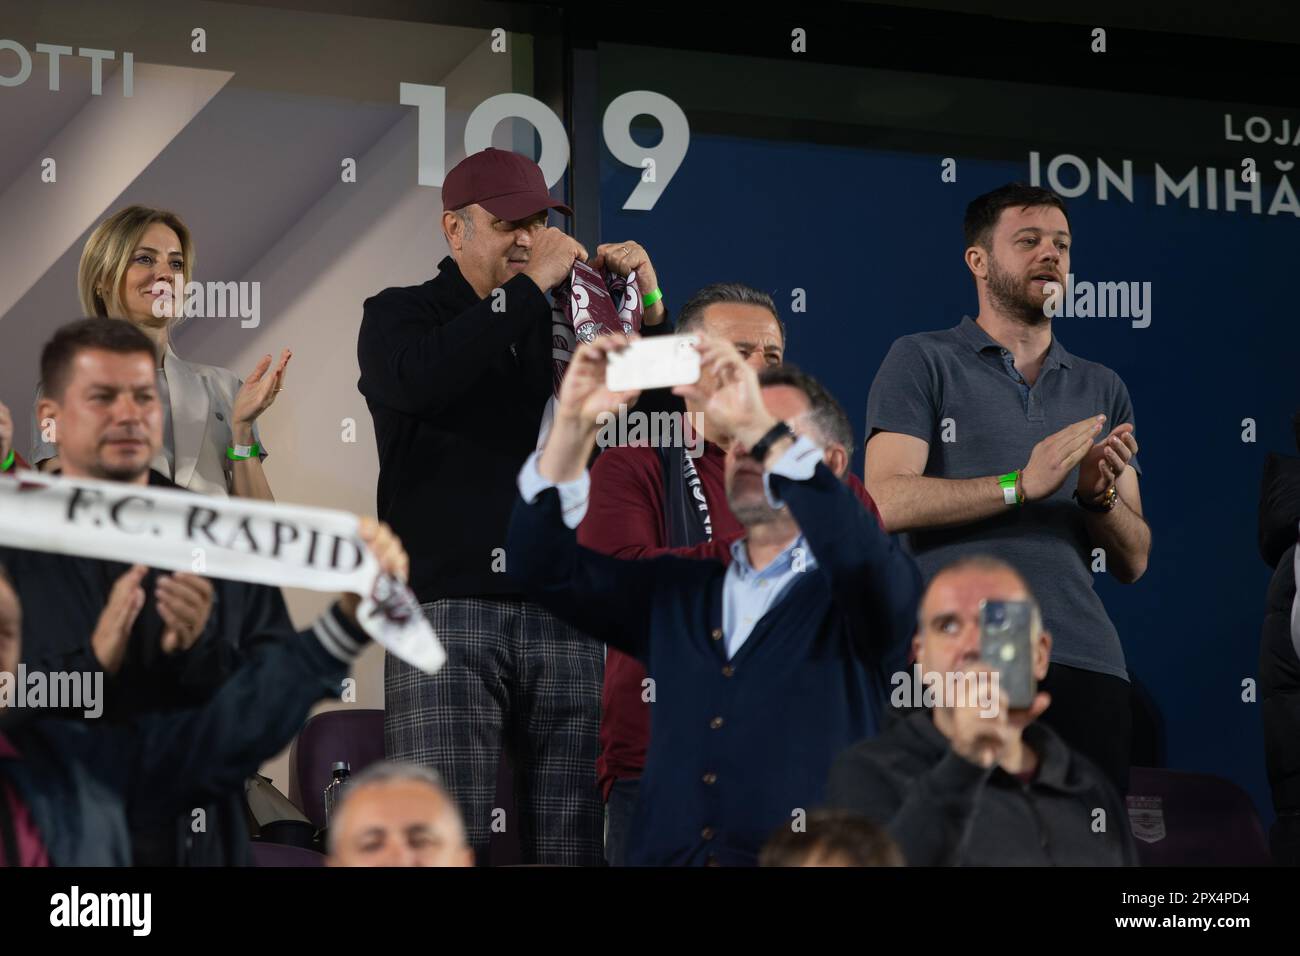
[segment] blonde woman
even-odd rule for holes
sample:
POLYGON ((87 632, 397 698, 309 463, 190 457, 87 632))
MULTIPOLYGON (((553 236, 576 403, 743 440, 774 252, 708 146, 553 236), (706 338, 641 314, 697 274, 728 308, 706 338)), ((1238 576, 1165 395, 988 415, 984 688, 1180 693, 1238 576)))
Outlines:
MULTIPOLYGON (((78 273, 78 290, 85 315, 130 321, 148 336, 155 345, 159 399, 164 410, 163 446, 151 467, 181 487, 207 494, 274 500, 261 463, 266 454, 255 421, 272 404, 283 383, 290 352, 286 349, 271 372, 272 355, 266 354, 244 382, 230 370, 181 360, 171 346, 173 303, 182 296, 193 272, 194 252, 189 230, 174 213, 133 205, 112 215, 95 229, 84 247, 78 273)), ((58 470, 57 435, 46 436, 39 422, 34 422, 32 463, 43 470, 58 470)))

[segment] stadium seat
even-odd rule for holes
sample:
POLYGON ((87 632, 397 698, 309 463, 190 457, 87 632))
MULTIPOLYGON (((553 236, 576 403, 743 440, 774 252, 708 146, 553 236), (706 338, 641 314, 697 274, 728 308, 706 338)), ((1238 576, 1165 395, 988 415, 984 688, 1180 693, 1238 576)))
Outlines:
POLYGON ((1213 865, 1228 866, 1272 865, 1265 833, 1250 797, 1233 782, 1211 775, 1161 769, 1133 767, 1131 771, 1127 801, 1129 820, 1143 866, 1213 865))
POLYGON ((366 767, 384 758, 383 710, 350 708, 324 712, 311 717, 295 739, 290 752, 289 769, 289 798, 319 828, 325 827, 324 790, 331 780, 331 767, 335 762, 346 761, 354 775, 366 767))

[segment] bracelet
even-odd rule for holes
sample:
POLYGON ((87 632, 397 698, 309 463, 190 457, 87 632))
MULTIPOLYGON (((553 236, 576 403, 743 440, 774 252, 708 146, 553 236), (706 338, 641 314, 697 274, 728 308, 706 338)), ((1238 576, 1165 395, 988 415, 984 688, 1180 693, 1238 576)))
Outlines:
POLYGON ((652 292, 643 295, 642 302, 644 308, 649 308, 658 302, 663 298, 663 294, 660 288, 656 287, 652 292))
POLYGON ((1074 500, 1086 511, 1097 514, 1105 514, 1111 512, 1119 501, 1116 485, 1111 485, 1102 495, 1099 501, 1088 502, 1076 490, 1073 494, 1074 500))
POLYGON ((0 472, 8 471, 14 464, 16 456, 16 450, 12 448, 1 464, 0 465, 0 472))
POLYGON ((236 461, 240 461, 247 460, 256 455, 260 455, 260 446, 256 443, 249 445, 237 445, 232 447, 228 447, 226 453, 229 460, 236 461))
POLYGON ((1003 493, 1005 504, 1009 506, 1017 506, 1024 504, 1024 495, 1017 490, 1017 485, 1021 476, 1021 471, 1017 470, 998 477, 998 483, 1003 493))

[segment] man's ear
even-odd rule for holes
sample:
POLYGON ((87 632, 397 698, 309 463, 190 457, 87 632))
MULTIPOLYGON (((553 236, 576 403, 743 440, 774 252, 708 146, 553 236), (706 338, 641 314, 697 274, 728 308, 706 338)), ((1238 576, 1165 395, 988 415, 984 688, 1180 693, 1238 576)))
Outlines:
POLYGON ((36 406, 36 412, 37 428, 43 432, 43 427, 42 423, 49 419, 54 420, 57 428, 58 415, 61 409, 61 403, 47 396, 42 396, 36 406))
POLYGON ((463 241, 463 222, 455 213, 449 210, 442 213, 442 226, 446 242, 452 251, 459 252, 463 241))
POLYGON ((977 278, 987 278, 989 253, 982 246, 974 245, 966 249, 965 256, 965 261, 971 273, 977 278))
POLYGON ((1050 655, 1052 643, 1051 633, 1043 629, 1040 633, 1034 655, 1034 673, 1036 681, 1042 681, 1046 677, 1050 662, 1050 655))
POLYGON ((836 477, 841 479, 845 477, 849 464, 850 458, 849 454, 842 444, 832 443, 825 448, 823 455, 823 461, 836 477))

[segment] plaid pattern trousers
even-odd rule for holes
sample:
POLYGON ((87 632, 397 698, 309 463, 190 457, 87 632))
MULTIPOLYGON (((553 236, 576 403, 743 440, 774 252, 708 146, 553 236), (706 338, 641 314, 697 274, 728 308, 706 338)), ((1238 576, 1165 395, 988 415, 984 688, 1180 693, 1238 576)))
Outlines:
POLYGON ((480 862, 486 862, 492 826, 517 827, 524 862, 557 865, 603 865, 603 806, 596 779, 604 647, 535 604, 519 600, 450 598, 423 605, 424 612, 448 653, 448 661, 437 674, 427 675, 389 654, 385 661, 385 741, 387 757, 429 766, 441 775, 464 815, 468 838, 480 862), (504 741, 514 757, 517 821, 503 820, 494 810, 498 762, 504 741))

